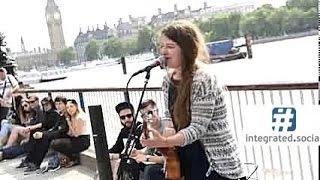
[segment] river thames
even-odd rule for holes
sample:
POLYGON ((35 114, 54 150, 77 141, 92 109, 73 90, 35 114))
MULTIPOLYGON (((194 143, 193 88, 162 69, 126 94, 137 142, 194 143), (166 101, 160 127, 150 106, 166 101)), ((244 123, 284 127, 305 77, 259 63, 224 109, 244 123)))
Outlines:
MULTIPOLYGON (((206 68, 209 72, 216 75, 220 84, 227 85, 253 84, 270 83, 297 82, 318 82, 318 36, 309 36, 306 37, 253 45, 253 59, 244 59, 232 61, 213 64, 209 64, 206 68)), ((67 79, 31 85, 37 89, 62 89, 85 88, 94 88, 125 87, 127 81, 131 74, 153 62, 151 61, 146 61, 132 62, 127 62, 127 75, 123 75, 121 64, 97 66, 88 69, 68 72, 68 77, 67 79)), ((148 87, 153 87, 160 86, 165 72, 156 67, 151 72, 151 76, 148 87)), ((130 87, 143 87, 144 75, 142 74, 132 80, 130 87)))

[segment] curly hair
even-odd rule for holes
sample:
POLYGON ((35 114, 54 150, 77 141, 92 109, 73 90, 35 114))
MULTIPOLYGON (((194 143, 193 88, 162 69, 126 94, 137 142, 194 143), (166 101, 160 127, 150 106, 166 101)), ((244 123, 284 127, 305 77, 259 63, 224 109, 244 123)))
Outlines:
POLYGON ((184 83, 178 83, 176 87, 177 89, 177 96, 173 108, 173 116, 174 122, 178 129, 182 129, 189 125, 191 120, 190 107, 190 103, 191 87, 193 79, 194 72, 199 68, 199 61, 205 62, 209 62, 209 56, 208 52, 206 48, 204 39, 198 27, 192 23, 188 21, 183 20, 181 21, 176 21, 168 25, 162 29, 160 36, 164 36, 177 43, 177 44, 181 49, 182 60, 181 69, 181 73, 182 79, 179 81, 184 83))

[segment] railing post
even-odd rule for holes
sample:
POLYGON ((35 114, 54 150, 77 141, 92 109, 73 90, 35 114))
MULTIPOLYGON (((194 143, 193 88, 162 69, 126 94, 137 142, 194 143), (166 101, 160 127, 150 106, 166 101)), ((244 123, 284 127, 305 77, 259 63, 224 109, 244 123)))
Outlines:
POLYGON ((120 59, 121 65, 122 63, 123 74, 127 74, 127 71, 125 58, 123 55, 120 59))
POLYGON ((98 171, 100 180, 111 180, 113 179, 111 166, 108 149, 106 136, 104 123, 101 105, 96 105, 98 106, 89 106, 89 111, 92 129, 95 148, 96 158, 98 171))
POLYGON ((84 102, 83 93, 81 92, 77 93, 79 94, 80 106, 85 113, 85 107, 84 102))

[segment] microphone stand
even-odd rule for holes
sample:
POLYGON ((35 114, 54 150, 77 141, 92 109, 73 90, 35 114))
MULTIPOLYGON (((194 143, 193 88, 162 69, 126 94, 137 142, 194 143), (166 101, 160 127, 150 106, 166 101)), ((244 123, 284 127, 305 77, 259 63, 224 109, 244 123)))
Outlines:
MULTIPOLYGON (((136 124, 137 119, 139 110, 140 110, 140 105, 142 102, 145 92, 146 88, 150 78, 150 73, 151 69, 149 69, 146 71, 145 82, 144 80, 144 85, 140 98, 138 106, 137 111, 135 114, 133 121, 132 126, 130 130, 129 136, 125 146, 125 150, 123 154, 120 155, 120 164, 117 172, 118 178, 120 180, 124 180, 133 179, 133 177, 128 174, 124 174, 127 173, 123 171, 124 164, 131 161, 128 161, 128 160, 133 149, 139 138, 135 133, 137 129, 136 124)), ((129 83, 131 80, 136 74, 135 74, 131 76, 127 83, 126 89, 127 101, 129 104, 130 102, 130 100, 128 91, 128 87, 129 83)))

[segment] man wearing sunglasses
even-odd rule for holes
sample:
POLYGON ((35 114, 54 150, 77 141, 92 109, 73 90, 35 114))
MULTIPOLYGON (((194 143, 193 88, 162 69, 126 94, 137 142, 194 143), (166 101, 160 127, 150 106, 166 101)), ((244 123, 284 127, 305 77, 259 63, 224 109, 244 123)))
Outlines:
MULTIPOLYGON (((119 103, 115 108, 115 109, 118 114, 120 121, 123 126, 119 134, 116 142, 112 148, 110 150, 109 148, 109 153, 114 153, 119 154, 124 150, 125 146, 125 144, 129 136, 130 130, 133 124, 134 109, 132 105, 133 104, 131 104, 127 102, 121 102, 123 103, 119 103)), ((142 147, 139 140, 138 140, 135 147, 137 149, 142 149, 142 147)), ((138 129, 135 133, 139 138, 140 136, 142 131, 138 129)), ((141 124, 141 122, 137 122, 136 128, 137 126, 138 128, 141 124)))
MULTIPOLYGON (((135 150, 131 155, 131 157, 135 159, 138 163, 142 163, 144 164, 143 169, 144 174, 143 179, 146 180, 164 180, 165 178, 163 171, 163 166, 165 159, 162 155, 160 151, 159 151, 155 148, 149 148, 147 147, 142 150, 135 150)), ((139 109, 140 109, 141 117, 143 121, 148 123, 148 127, 149 126, 162 133, 164 131, 164 127, 160 120, 158 109, 156 103, 151 99, 149 99, 142 102, 139 109)))
MULTIPOLYGON (((121 123, 123 127, 120 132, 118 136, 117 140, 113 147, 109 150, 112 168, 113 174, 114 179, 117 179, 117 171, 120 164, 120 162, 119 155, 124 151, 126 143, 128 139, 132 125, 133 125, 134 114, 134 110, 133 105, 127 102, 122 102, 117 105, 116 105, 115 109, 118 114, 121 123)), ((139 179, 139 165, 132 159, 130 159, 130 163, 126 163, 124 167, 123 166, 124 171, 129 171, 132 176, 134 180, 139 179)), ((137 138, 137 140, 134 148, 137 149, 141 149, 143 148, 141 144, 140 143, 139 137, 141 136, 142 130, 141 128, 136 128, 136 130, 134 133, 137 138)), ((142 127, 142 123, 141 122, 137 122, 136 127, 142 127)))

